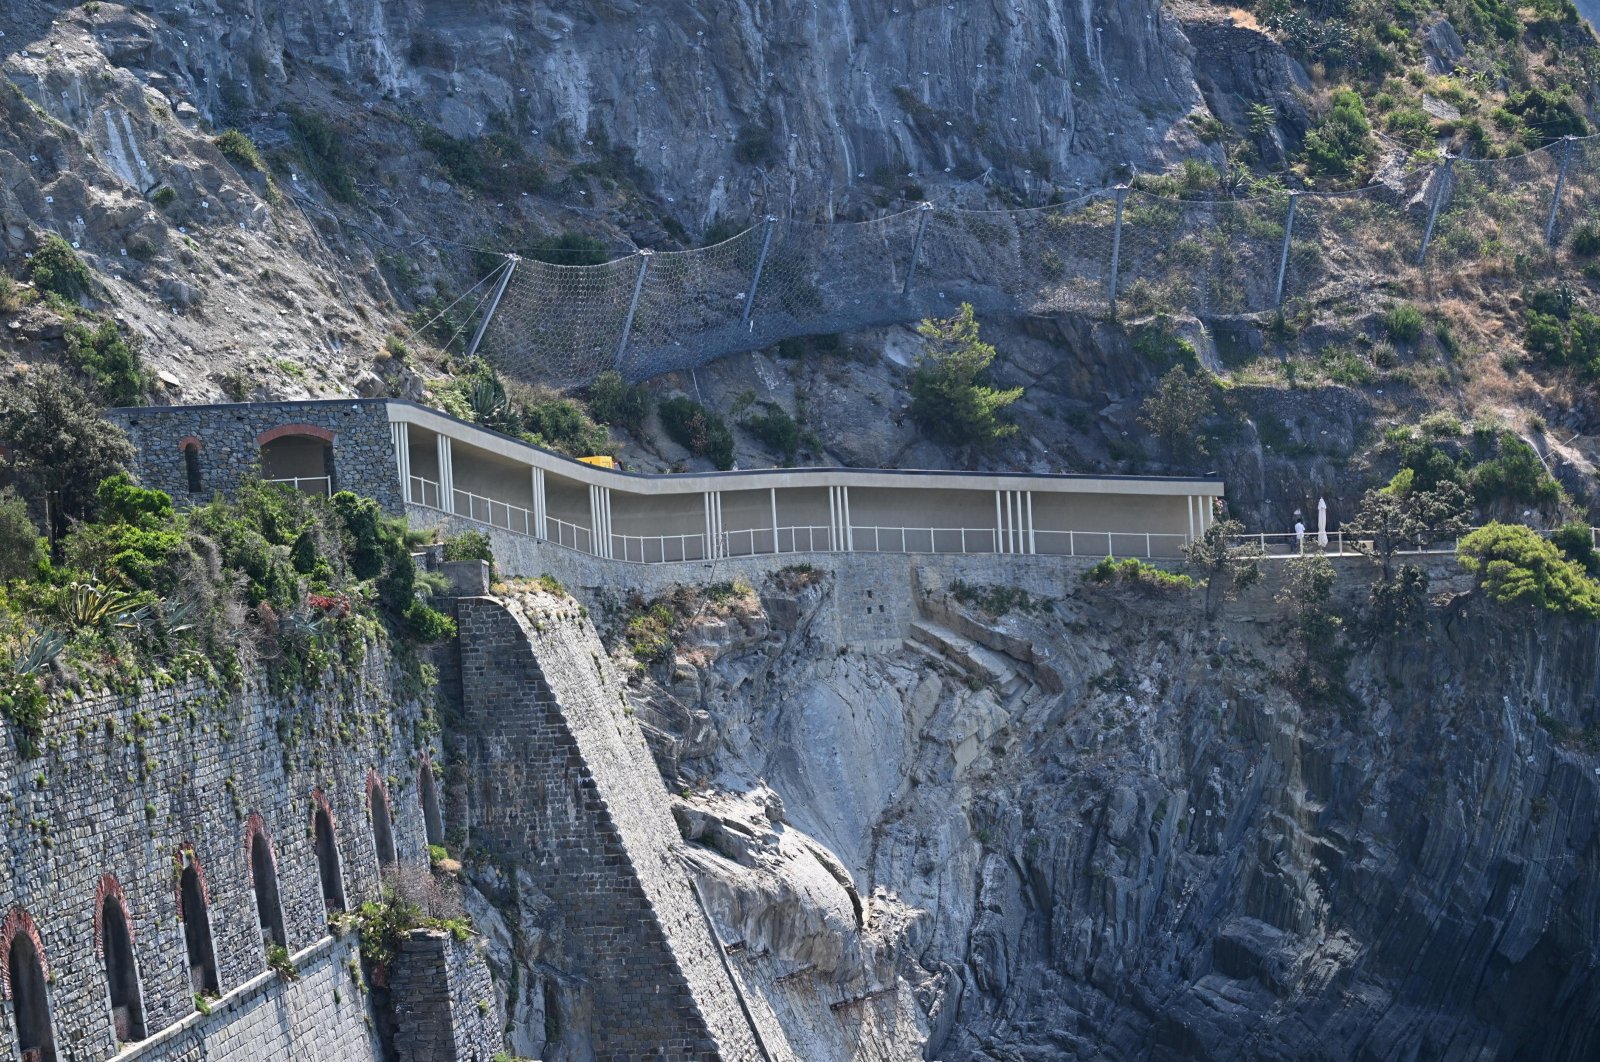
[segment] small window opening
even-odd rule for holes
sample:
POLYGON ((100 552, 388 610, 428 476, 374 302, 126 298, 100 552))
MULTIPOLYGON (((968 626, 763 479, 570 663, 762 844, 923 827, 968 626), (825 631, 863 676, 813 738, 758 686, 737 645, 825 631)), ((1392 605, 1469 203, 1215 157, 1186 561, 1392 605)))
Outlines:
POLYGON ((181 913, 184 923, 185 941, 192 988, 197 993, 220 995, 206 903, 198 872, 194 866, 186 865, 181 873, 180 884, 181 913))
POLYGON ((187 491, 191 494, 201 493, 203 489, 198 448, 192 444, 185 447, 183 451, 187 491))
POLYGON ((287 942, 271 845, 263 833, 252 833, 250 847, 251 871, 259 922, 264 946, 276 945, 287 948, 287 942))
POLYGON ((315 845, 324 907, 329 913, 346 910, 346 905, 336 841, 330 815, 325 808, 318 807, 314 821, 315 845))
POLYGON ((102 940, 110 1000, 116 1037, 120 1043, 138 1042, 146 1037, 141 995, 130 930, 121 905, 115 897, 108 896, 103 900, 101 915, 102 940))
POLYGON ((426 838, 429 845, 440 845, 444 844, 442 820, 435 781, 431 764, 424 761, 419 770, 419 785, 426 838))
POLYGON ((370 808, 374 841, 381 868, 386 867, 397 862, 397 854, 393 834, 393 826, 387 797, 381 786, 373 786, 370 795, 370 808))
POLYGON ((23 1062, 57 1062, 45 980, 41 958, 30 935, 19 931, 13 938, 8 954, 8 966, 18 1048, 23 1062))

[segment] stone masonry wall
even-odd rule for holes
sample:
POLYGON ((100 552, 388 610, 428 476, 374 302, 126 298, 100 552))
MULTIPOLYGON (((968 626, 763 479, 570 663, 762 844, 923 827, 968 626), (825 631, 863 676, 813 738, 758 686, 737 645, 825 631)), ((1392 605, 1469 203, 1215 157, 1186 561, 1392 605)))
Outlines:
POLYGON ((676 848, 680 842, 661 779, 598 639, 575 602, 554 599, 525 617, 494 598, 460 600, 464 738, 473 775, 470 825, 474 847, 519 860, 562 911, 575 963, 591 980, 595 1023, 589 1033, 598 1059, 755 1059, 761 1057, 735 989, 723 968, 709 926, 692 893, 676 848))
POLYGON ((389 987, 397 1003, 395 1045, 399 1062, 488 1062, 499 1046, 494 990, 476 941, 455 942, 447 932, 418 930, 403 942, 389 973, 389 987))
MULTIPOLYGON (((328 935, 310 826, 318 794, 327 801, 333 816, 347 902, 353 905, 377 892, 380 875, 366 801, 370 781, 388 788, 401 861, 427 860, 416 776, 419 753, 412 744, 420 707, 400 693, 384 652, 375 651, 322 689, 277 694, 256 683, 236 692, 220 691, 194 680, 157 688, 148 681, 138 695, 95 694, 60 698, 48 720, 44 753, 36 760, 20 761, 9 733, 0 723, 0 813, 7 853, 0 867, 0 912, 25 911, 37 927, 49 976, 48 996, 61 1060, 105 1059, 116 1051, 104 963, 97 951, 96 890, 120 888, 128 910, 148 1032, 155 1033, 195 1012, 176 887, 180 849, 189 849, 203 872, 220 985, 224 995, 266 971, 245 841, 255 815, 272 843, 288 950, 301 952, 328 935)), ((12 1005, 0 1004, 0 1058, 15 1054, 12 1005)), ((268 1049, 252 1057, 290 1057, 268 1049)), ((201 1057, 176 1053, 140 1057, 201 1057)))
POLYGON ((366 996, 357 989, 350 965, 359 961, 355 939, 329 937, 296 956, 299 980, 287 984, 274 972, 259 974, 214 1005, 210 1014, 194 1014, 117 1056, 118 1062, 255 1062, 269 1058, 290 1057, 307 1062, 358 1062, 383 1058, 370 1020, 366 996))
POLYGON ((333 433, 334 490, 348 490, 375 499, 387 512, 403 511, 386 403, 378 399, 298 402, 128 408, 110 411, 109 417, 126 430, 137 449, 131 472, 142 485, 168 492, 178 504, 208 500, 216 491, 231 496, 245 478, 260 475, 260 448, 256 440, 262 433, 285 425, 308 424, 333 433), (182 445, 189 438, 198 439, 202 490, 197 494, 190 494, 182 445))

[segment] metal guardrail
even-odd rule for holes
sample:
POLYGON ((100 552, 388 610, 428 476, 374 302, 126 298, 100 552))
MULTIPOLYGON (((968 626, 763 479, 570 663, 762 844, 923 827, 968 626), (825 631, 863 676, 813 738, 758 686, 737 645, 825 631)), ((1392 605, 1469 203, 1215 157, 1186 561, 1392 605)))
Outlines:
POLYGON ((289 486, 307 493, 324 497, 331 497, 331 477, 325 476, 318 477, 289 477, 265 479, 263 482, 289 486))

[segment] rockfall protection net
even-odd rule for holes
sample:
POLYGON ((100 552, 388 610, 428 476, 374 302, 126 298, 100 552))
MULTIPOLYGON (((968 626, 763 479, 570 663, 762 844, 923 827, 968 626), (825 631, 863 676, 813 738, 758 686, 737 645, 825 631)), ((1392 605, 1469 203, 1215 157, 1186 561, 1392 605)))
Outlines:
POLYGON ((487 329, 481 351, 510 375, 563 388, 582 386, 613 366, 631 381, 691 368, 734 353, 760 349, 787 339, 918 320, 969 302, 986 314, 1116 313, 1127 317, 1186 312, 1205 318, 1271 312, 1292 304, 1376 306, 1402 292, 1443 297, 1464 281, 1503 283, 1528 263, 1575 255, 1600 251, 1600 137, 1564 140, 1520 157, 1495 160, 1455 159, 1344 193, 1291 193, 1207 201, 1168 199, 1133 189, 1105 190, 1056 206, 1008 210, 911 209, 866 222, 831 224, 771 219, 712 247, 679 252, 639 253, 597 266, 564 266, 519 259, 487 329))

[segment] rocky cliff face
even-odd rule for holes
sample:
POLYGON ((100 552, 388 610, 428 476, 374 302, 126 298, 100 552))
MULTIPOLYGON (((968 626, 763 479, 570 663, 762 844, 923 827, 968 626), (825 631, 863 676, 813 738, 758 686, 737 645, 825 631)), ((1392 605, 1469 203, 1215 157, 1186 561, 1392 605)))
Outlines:
MULTIPOLYGON (((673 246, 716 220, 739 222, 771 212, 821 219, 878 212, 905 198, 978 196, 997 186, 1039 201, 1192 155, 1221 155, 1196 139, 1186 116, 1204 107, 1183 25, 1157 2, 981 5, 745 0, 713 10, 687 1, 650 5, 592 0, 551 3, 160 1, 148 4, 10 4, 0 11, 0 169, 0 265, 17 275, 46 232, 71 239, 101 282, 96 299, 146 340, 169 397, 374 393, 415 387, 372 359, 402 310, 463 289, 493 265, 470 247, 510 250, 548 243, 557 231, 587 230, 615 249, 673 246), (228 126, 243 128, 258 144, 275 181, 218 151, 211 139, 228 126), (472 153, 493 134, 493 158, 472 153)), ((7 339, 22 351, 54 337, 20 324, 7 339)))
MULTIPOLYGON (((914 594, 919 615, 898 652, 864 652, 834 642, 813 618, 834 591, 826 584, 797 594, 768 588, 761 614, 694 624, 646 718, 679 734, 677 772, 700 783, 688 806, 714 810, 721 791, 775 791, 789 821, 835 853, 860 896, 891 899, 914 913, 879 960, 915 991, 928 1031, 927 1058, 1054 1058, 1589 1058, 1597 1048, 1596 811, 1600 766, 1592 741, 1600 639, 1593 628, 1499 611, 1470 596, 1445 598, 1410 635, 1359 645, 1349 660, 1347 694, 1310 698, 1291 678, 1299 653, 1270 588, 1208 622, 1185 594, 1091 588, 1076 578, 1031 577, 1030 591, 1055 599, 1049 609, 992 616, 925 571, 916 586, 878 592, 914 594)), ((701 868, 724 919, 765 924, 749 946, 781 956, 786 933, 805 935, 807 905, 772 896, 763 917, 711 866, 701 868)), ((1352 603, 1365 595, 1366 569, 1341 568, 1340 589, 1352 603)))

